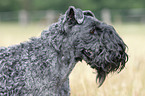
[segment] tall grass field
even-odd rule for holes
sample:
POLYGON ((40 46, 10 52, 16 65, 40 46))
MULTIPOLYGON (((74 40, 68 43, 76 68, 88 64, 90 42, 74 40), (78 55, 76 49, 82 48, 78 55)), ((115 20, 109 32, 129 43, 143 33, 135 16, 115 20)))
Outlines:
MULTIPOLYGON (((71 96, 145 96, 145 25, 143 24, 114 24, 114 26, 118 33, 123 39, 126 44, 127 44, 128 48, 129 61, 126 65, 125 69, 120 72, 119 74, 117 73, 113 73, 107 76, 107 77, 103 85, 99 88, 98 89, 98 85, 96 82, 96 71, 90 68, 91 67, 84 62, 86 61, 80 62, 78 62, 75 67, 70 76, 71 96)), ((18 44, 21 42, 27 41, 30 37, 36 36, 37 37, 41 35, 42 30, 47 28, 47 26, 36 24, 32 24, 24 27, 17 24, 4 23, 0 23, 0 46, 4 46, 6 47, 12 45, 18 44)))

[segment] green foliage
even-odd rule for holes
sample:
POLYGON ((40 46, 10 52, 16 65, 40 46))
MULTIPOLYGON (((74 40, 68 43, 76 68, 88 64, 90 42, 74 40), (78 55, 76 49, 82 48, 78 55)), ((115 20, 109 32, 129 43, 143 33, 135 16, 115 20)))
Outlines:
POLYGON ((0 0, 0 11, 13 11, 22 9, 31 10, 46 10, 51 9, 60 11, 64 12, 68 7, 68 6, 72 5, 80 8, 84 10, 87 9, 95 11, 100 10, 105 8, 114 9, 120 9, 125 8, 123 9, 134 8, 145 8, 145 0, 136 0, 138 1, 134 0, 0 0))
POLYGON ((20 6, 18 2, 18 0, 0 0, 0 11, 9 11, 18 10, 20 6))
POLYGON ((43 3, 42 0, 33 0, 33 9, 44 10, 50 9, 57 10, 64 10, 66 5, 67 5, 68 0, 62 0, 64 1, 60 0, 43 0, 43 3))

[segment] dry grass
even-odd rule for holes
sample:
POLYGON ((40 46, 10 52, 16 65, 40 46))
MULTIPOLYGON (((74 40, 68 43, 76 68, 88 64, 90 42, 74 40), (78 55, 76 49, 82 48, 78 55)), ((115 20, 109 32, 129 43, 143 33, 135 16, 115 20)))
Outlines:
MULTIPOLYGON (((82 63, 80 62, 77 64, 70 76, 71 94, 71 96, 145 96, 145 74, 144 76, 145 70, 145 65, 144 67, 145 61, 145 55, 144 57, 145 51, 145 29, 144 25, 133 24, 127 25, 119 25, 115 24, 115 28, 119 31, 119 33, 128 46, 129 48, 128 55, 129 53, 129 61, 126 66, 126 67, 121 73, 117 74, 117 73, 109 75, 103 85, 99 88, 98 88, 96 83, 95 80, 96 76, 95 71, 90 68, 84 61, 82 63)), ((14 44, 18 44, 19 42, 27 40, 32 36, 39 36, 40 33, 44 28, 38 25, 31 25, 26 27, 22 27, 15 24, 0 24, 0 46, 6 46, 14 44)))
POLYGON ((42 27, 45 25, 32 24, 28 26, 21 26, 17 24, 14 23, 10 24, 12 23, 7 23, 1 24, 0 22, 0 46, 7 46, 15 44, 19 44, 20 42, 28 40, 30 37, 35 36, 39 36, 43 29, 45 29, 45 27, 42 27))

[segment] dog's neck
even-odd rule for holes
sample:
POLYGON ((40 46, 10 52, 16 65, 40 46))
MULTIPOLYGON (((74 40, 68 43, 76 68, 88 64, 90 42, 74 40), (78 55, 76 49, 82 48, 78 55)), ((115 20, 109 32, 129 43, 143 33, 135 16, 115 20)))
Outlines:
POLYGON ((58 53, 59 56, 61 61, 60 62, 65 64, 63 65, 69 65, 71 63, 76 64, 77 62, 78 61, 74 60, 74 53, 73 42, 69 40, 71 40, 70 38, 72 37, 68 37, 67 34, 64 33, 62 29, 61 31, 61 21, 58 22, 53 24, 49 27, 49 29, 42 32, 41 37, 42 39, 46 40, 46 43, 47 41, 49 47, 51 47, 54 51, 58 53))
POLYGON ((62 83, 63 85, 63 81, 64 83, 67 78, 68 80, 68 77, 72 70, 75 66, 75 64, 79 61, 75 60, 74 53, 75 55, 74 50, 75 50, 73 46, 73 41, 69 41, 71 40, 70 38, 72 37, 68 37, 67 34, 64 33, 62 29, 61 31, 61 27, 63 26, 59 26, 60 24, 60 22, 59 22, 52 24, 49 28, 49 29, 44 31, 43 33, 42 31, 41 38, 45 40, 42 41, 46 40, 46 43, 47 41, 49 47, 53 49, 59 56, 57 56, 58 58, 58 60, 61 66, 61 72, 59 73, 64 74, 61 78, 60 83, 60 87, 62 83))

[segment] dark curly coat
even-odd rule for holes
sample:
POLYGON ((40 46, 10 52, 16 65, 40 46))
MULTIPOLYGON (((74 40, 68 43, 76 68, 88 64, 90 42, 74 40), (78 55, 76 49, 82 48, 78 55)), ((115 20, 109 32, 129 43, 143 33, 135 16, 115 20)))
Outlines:
POLYGON ((58 22, 51 25, 49 29, 42 32, 41 36, 37 38, 32 38, 27 42, 21 43, 18 45, 11 46, 7 48, 0 48, 0 95, 3 96, 70 96, 69 81, 68 76, 75 65, 79 61, 84 60, 93 68, 98 72, 97 78, 101 86, 104 81, 106 76, 111 72, 117 71, 121 71, 125 67, 125 63, 127 62, 126 46, 123 41, 116 32, 112 26, 106 24, 101 22, 95 18, 94 14, 90 11, 83 11, 80 9, 75 9, 72 5, 66 12, 65 14, 61 16, 58 22))

